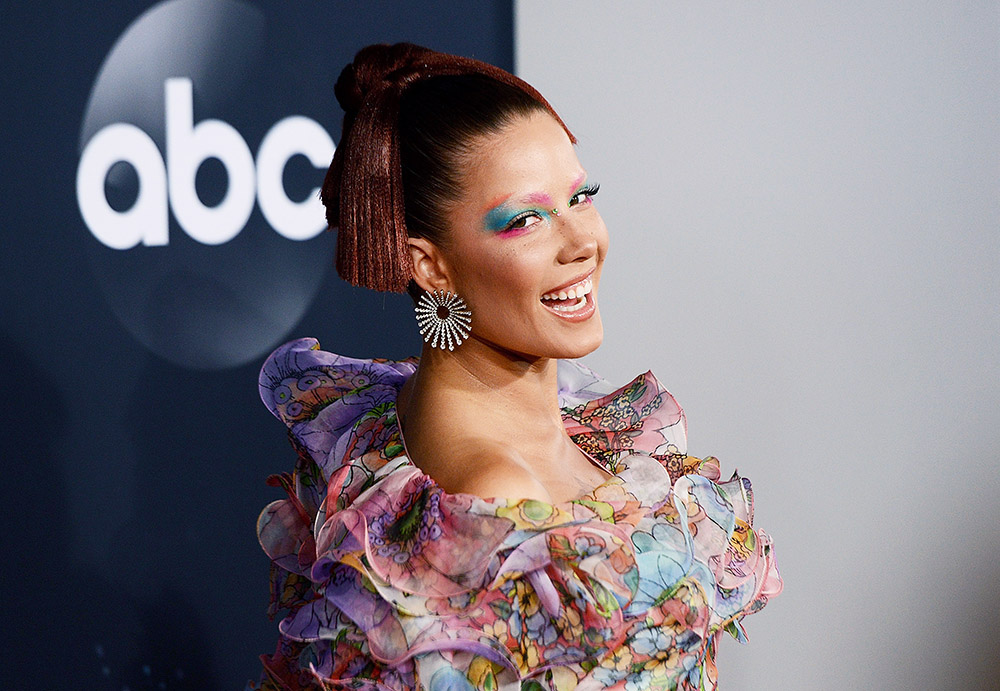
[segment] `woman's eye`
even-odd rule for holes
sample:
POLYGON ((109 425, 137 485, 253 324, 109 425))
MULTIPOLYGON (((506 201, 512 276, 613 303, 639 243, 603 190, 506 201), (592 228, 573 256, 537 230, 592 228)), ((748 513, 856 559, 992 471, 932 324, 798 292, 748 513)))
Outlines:
POLYGON ((517 217, 508 224, 505 230, 510 230, 523 229, 531 226, 541 221, 538 215, 532 212, 517 217))
POLYGON ((569 207, 590 202, 597 193, 599 189, 599 185, 594 185, 596 186, 589 187, 582 190, 573 196, 569 201, 568 205, 569 207))

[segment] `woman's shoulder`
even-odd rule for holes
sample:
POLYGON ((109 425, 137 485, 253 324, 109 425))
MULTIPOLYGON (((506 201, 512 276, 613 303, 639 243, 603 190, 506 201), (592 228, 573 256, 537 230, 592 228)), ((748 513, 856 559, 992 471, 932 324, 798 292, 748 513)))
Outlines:
POLYGON ((455 444, 447 459, 443 459, 432 467, 420 468, 427 474, 435 478, 435 482, 449 493, 456 494, 462 493, 483 497, 529 499, 551 502, 552 498, 515 447, 497 441, 468 439, 455 444))

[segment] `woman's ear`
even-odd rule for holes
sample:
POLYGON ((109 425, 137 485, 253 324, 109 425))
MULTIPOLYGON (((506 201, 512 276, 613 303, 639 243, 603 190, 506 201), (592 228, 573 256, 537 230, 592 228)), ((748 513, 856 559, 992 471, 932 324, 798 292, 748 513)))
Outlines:
POLYGON ((454 291, 447 265, 438 247, 426 238, 410 237, 408 241, 413 270, 413 279, 418 286, 425 291, 430 292, 434 290, 454 291))

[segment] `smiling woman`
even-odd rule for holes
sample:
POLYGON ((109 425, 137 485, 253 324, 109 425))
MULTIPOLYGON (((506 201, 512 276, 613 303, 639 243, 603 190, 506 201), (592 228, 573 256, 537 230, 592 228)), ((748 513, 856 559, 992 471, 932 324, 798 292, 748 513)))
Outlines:
POLYGON ((401 44, 364 48, 339 78, 335 91, 345 111, 344 133, 322 190, 330 225, 338 229, 338 270, 347 281, 379 290, 410 291, 425 342, 419 361, 357 360, 324 352, 309 338, 281 346, 266 362, 259 378, 263 401, 288 427, 299 458, 294 475, 273 478, 289 495, 265 508, 257 524, 261 544, 272 559, 272 612, 287 609, 276 654, 265 657, 261 688, 482 689, 715 689, 715 649, 723 630, 743 639, 740 622, 782 589, 767 535, 753 528, 750 484, 737 476, 724 483, 716 459, 687 456, 684 412, 649 372, 617 390, 573 360, 597 349, 604 337, 597 298, 609 234, 593 202, 598 190, 577 158, 572 135, 544 99, 522 80, 484 63, 401 44))

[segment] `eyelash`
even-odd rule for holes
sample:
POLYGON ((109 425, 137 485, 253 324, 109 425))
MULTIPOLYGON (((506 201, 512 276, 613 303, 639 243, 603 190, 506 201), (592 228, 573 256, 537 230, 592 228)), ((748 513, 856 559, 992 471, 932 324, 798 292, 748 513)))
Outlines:
POLYGON ((537 211, 525 211, 520 213, 510 220, 500 234, 504 236, 516 234, 520 231, 526 230, 526 226, 517 226, 516 224, 533 216, 538 216, 537 211))
MULTIPOLYGON (((538 212, 529 210, 521 213, 511 219, 503 230, 498 234, 504 237, 514 235, 527 229, 525 226, 516 226, 516 224, 533 216, 538 216, 538 212)), ((572 207, 590 201, 600 191, 600 184, 589 185, 572 196, 568 207, 572 207), (579 201, 573 204, 573 200, 585 195, 587 201, 579 201)))
MULTIPOLYGON (((571 201, 584 194, 587 198, 589 202, 593 197, 597 195, 600 189, 600 185, 598 183, 593 185, 589 185, 585 188, 579 191, 571 198, 569 206, 576 206, 571 201)), ((586 202, 577 202, 577 204, 584 203, 586 202)))

